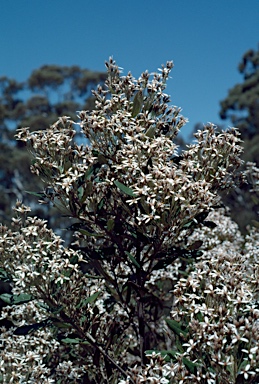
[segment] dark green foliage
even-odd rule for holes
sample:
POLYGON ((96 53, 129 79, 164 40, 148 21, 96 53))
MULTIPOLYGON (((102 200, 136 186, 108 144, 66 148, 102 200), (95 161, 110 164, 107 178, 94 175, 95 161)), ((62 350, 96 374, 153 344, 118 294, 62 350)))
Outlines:
POLYGON ((26 303, 32 300, 34 298, 30 295, 28 294, 12 295, 14 294, 5 293, 0 295, 0 298, 9 305, 19 305, 25 303, 26 303))
POLYGON ((26 325, 18 327, 14 332, 14 335, 18 335, 20 336, 29 334, 47 326, 48 324, 48 320, 44 321, 41 321, 41 322, 29 325, 26 325))
POLYGON ((243 83, 235 85, 229 92, 228 96, 225 100, 221 101, 221 108, 220 115, 222 119, 230 118, 234 127, 238 127, 242 133, 243 139, 250 139, 255 135, 259 135, 259 50, 256 51, 251 49, 245 53, 240 63, 238 68, 244 79, 243 83))
POLYGON ((133 101, 132 113, 132 117, 136 117, 140 112, 142 108, 144 99, 142 90, 141 90, 136 93, 136 94, 133 101))
MULTIPOLYGON (((231 118, 232 125, 240 129, 244 149, 243 160, 256 163, 259 166, 259 49, 255 50, 250 49, 244 55, 238 67, 239 71, 243 77, 243 82, 236 85, 230 89, 228 95, 221 103, 220 117, 223 119, 231 118)), ((242 232, 246 234, 246 226, 257 219, 257 213, 259 210, 259 203, 258 199, 255 195, 250 193, 251 185, 246 183, 241 183, 239 187, 227 194, 223 194, 223 200, 226 205, 230 207, 232 219, 238 223, 242 232)))

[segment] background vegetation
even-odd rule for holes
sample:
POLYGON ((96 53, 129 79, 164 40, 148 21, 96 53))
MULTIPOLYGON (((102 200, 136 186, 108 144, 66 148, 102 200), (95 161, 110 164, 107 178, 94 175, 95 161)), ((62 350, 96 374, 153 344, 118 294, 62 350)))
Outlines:
MULTIPOLYGON (((44 129, 52 124, 61 116, 68 116, 77 121, 77 112, 84 109, 91 110, 94 105, 94 98, 91 92, 93 87, 104 82, 107 74, 95 72, 75 66, 70 67, 51 65, 45 65, 35 70, 25 82, 18 82, 14 79, 10 79, 5 76, 0 77, 0 188, 1 192, 0 213, 0 219, 2 223, 10 223, 12 214, 11 210, 17 199, 21 200, 25 203, 33 199, 25 191, 41 192, 43 186, 41 180, 32 176, 30 171, 31 157, 24 144, 16 141, 14 136, 17 128, 29 126, 32 131, 44 129)), ((35 205, 35 213, 41 217, 47 218, 52 226, 59 226, 54 222, 61 219, 55 216, 55 212, 51 211, 45 207, 41 208, 35 205)))

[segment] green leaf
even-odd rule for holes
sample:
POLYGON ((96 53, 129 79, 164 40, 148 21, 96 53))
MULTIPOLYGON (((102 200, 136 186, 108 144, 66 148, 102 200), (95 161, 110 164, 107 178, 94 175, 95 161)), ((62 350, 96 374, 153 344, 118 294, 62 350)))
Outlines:
POLYGON ((25 325, 17 328, 14 332, 14 335, 26 335, 38 330, 50 324, 49 320, 43 320, 45 321, 41 321, 41 322, 29 325, 25 325))
POLYGON ((182 354, 185 352, 182 346, 182 343, 178 340, 180 339, 176 338, 175 343, 175 345, 178 351, 182 354))
POLYGON ((43 193, 38 193, 30 191, 25 191, 25 193, 27 193, 31 195, 33 195, 37 197, 44 198, 45 196, 45 194, 43 193))
POLYGON ((8 304, 13 305, 17 305, 25 303, 30 301, 34 299, 33 298, 31 295, 27 294, 13 295, 14 294, 3 293, 5 294, 1 294, 0 297, 2 300, 8 304))
POLYGON ((80 319, 80 326, 84 326, 82 325, 86 322, 87 318, 86 316, 82 316, 80 319))
POLYGON ((60 340, 64 343, 69 344, 79 344, 81 341, 81 339, 77 338, 67 338, 60 340))
POLYGON ((151 213, 150 212, 150 208, 149 205, 148 205, 143 197, 142 196, 140 200, 138 200, 138 206, 142 213, 147 214, 151 213))
POLYGON ((204 318, 201 312, 198 312, 196 315, 199 322, 203 322, 204 320, 204 318))
POLYGON ((84 235, 86 236, 101 237, 103 236, 100 234, 99 234, 92 232, 90 232, 84 229, 79 229, 78 233, 79 232, 84 235))
POLYGON ((92 175, 94 172, 94 166, 91 166, 86 172, 84 176, 85 178, 85 180, 89 180, 92 175))
POLYGON ((95 301, 96 301, 98 297, 100 294, 100 292, 95 292, 95 293, 88 297, 84 302, 86 305, 86 303, 89 304, 87 303, 91 304, 95 301))
POLYGON ((124 193, 132 197, 136 197, 132 189, 126 186, 117 180, 115 180, 114 183, 117 187, 118 188, 124 193))
POLYGON ((93 156, 98 157, 99 152, 97 151, 99 150, 93 149, 92 152, 93 156))
POLYGON ((154 137, 156 131, 156 127, 152 126, 147 130, 147 132, 145 134, 147 137, 152 138, 154 137))
POLYGON ((0 293, 5 294, 3 293, 7 294, 11 294, 12 292, 12 286, 10 281, 9 280, 5 281, 0 276, 0 293))
POLYGON ((193 227, 197 225, 197 224, 198 223, 193 220, 190 221, 183 225, 183 228, 189 228, 193 227))
POLYGON ((144 101, 143 94, 142 90, 139 90, 136 94, 133 101, 132 114, 132 116, 133 118, 137 116, 140 112, 142 108, 143 104, 143 99, 144 101))
POLYGON ((90 236, 99 237, 103 235, 96 233, 91 230, 91 228, 87 227, 84 223, 80 222, 77 222, 66 228, 67 230, 72 231, 76 231, 81 233, 86 236, 90 236))
POLYGON ((130 260, 137 268, 141 269, 141 266, 140 265, 133 256, 132 254, 126 251, 125 252, 127 256, 128 256, 130 260))
POLYGON ((69 208, 72 214, 72 216, 76 217, 77 215, 77 206, 75 202, 74 197, 72 193, 70 193, 69 196, 69 208))
POLYGON ((9 281, 8 282, 10 281, 10 277, 9 279, 8 274, 5 269, 1 268, 0 269, 0 277, 1 281, 7 281, 5 282, 9 281))
POLYGON ((84 201, 86 198, 87 197, 92 193, 93 187, 93 183, 90 181, 88 181, 86 185, 84 187, 84 193, 82 197, 82 201, 84 201))
POLYGON ((251 223, 254 227, 259 228, 259 221, 253 220, 251 220, 251 223))
POLYGON ((80 228, 84 228, 84 224, 81 222, 78 222, 74 223, 68 227, 67 226, 66 230, 70 231, 74 230, 72 231, 76 231, 80 229, 80 228))
MULTIPOLYGON (((208 215, 209 213, 209 211, 205 211, 198 214, 192 219, 183 226, 183 228, 195 227, 195 226, 199 224, 203 224, 206 225, 206 221, 204 221, 208 215)), ((207 223, 213 223, 211 222, 207 221, 209 222, 207 223)), ((207 225, 210 226, 210 225, 211 224, 207 225)), ((216 226, 215 224, 214 226, 216 226)))
POLYGON ((101 164, 106 164, 107 162, 107 160, 103 154, 98 154, 98 163, 101 164))
POLYGON ((100 294, 100 292, 96 292, 90 296, 86 299, 82 299, 78 305, 76 307, 77 309, 87 305, 87 304, 91 304, 95 302, 100 294))
POLYGON ((4 302, 8 304, 12 304, 12 300, 11 300, 13 295, 11 294, 5 293, 0 295, 0 299, 4 301, 4 302))
POLYGON ((34 299, 33 298, 31 295, 27 294, 21 294, 19 295, 13 295, 13 304, 20 304, 28 302, 34 299))
POLYGON ((107 223, 107 228, 108 232, 112 231, 114 228, 115 223, 114 219, 109 219, 107 223))
POLYGON ((217 226, 218 225, 211 221, 203 221, 203 225, 212 229, 216 228, 217 226))
POLYGON ((132 290, 130 285, 128 283, 126 286, 127 293, 126 291, 126 301, 125 299, 127 306, 129 303, 131 298, 131 294, 132 290))
POLYGON ((200 248, 202 246, 203 242, 202 240, 197 240, 188 247, 188 250, 196 250, 200 248))
POLYGON ((78 189, 78 196, 80 200, 80 202, 82 198, 84 193, 84 189, 81 185, 78 189))
POLYGON ((209 211, 204 211, 200 213, 195 216, 195 220, 199 223, 201 223, 205 220, 209 213, 209 211))
POLYGON ((79 263, 78 262, 79 259, 77 255, 73 255, 70 260, 70 263, 74 265, 79 263))
MULTIPOLYGON (((239 375, 241 373, 239 372, 245 368, 248 363, 249 365, 249 363, 248 359, 245 359, 241 361, 238 367, 238 368, 239 373, 238 371, 239 375)), ((232 372, 230 373, 234 373, 232 371, 234 370, 232 369, 228 371, 232 372)))
POLYGON ((98 210, 101 210, 103 207, 105 200, 103 197, 98 204, 97 207, 98 210))
POLYGON ((195 374, 196 373, 198 364, 196 364, 191 361, 185 357, 181 358, 183 359, 183 362, 186 367, 189 371, 190 372, 193 374, 195 374))
MULTIPOLYGON (((148 94, 150 95, 146 96, 144 103, 143 109, 146 111, 147 111, 151 112, 152 110, 152 105, 154 101, 155 96, 155 92, 152 93, 154 94, 148 94)), ((152 113, 149 113, 150 117, 152 117, 151 114, 152 113)))
POLYGON ((56 306, 51 308, 51 311, 53 315, 57 315, 58 314, 62 311, 63 311, 64 307, 65 306, 59 305, 61 306, 56 306))
POLYGON ((71 325, 67 323, 62 322, 53 320, 53 325, 57 327, 57 328, 70 329, 71 327, 71 325))
POLYGON ((170 329, 175 332, 178 336, 182 337, 183 335, 186 338, 188 334, 187 330, 183 330, 181 327, 181 324, 174 320, 170 319, 166 319, 166 322, 170 329))

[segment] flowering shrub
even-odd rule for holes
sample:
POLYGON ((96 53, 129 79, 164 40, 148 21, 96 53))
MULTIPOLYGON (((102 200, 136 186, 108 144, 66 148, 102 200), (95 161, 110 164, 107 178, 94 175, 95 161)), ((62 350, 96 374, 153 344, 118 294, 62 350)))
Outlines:
MULTIPOLYGON (((175 299, 170 317, 167 321, 168 325, 177 335, 174 348, 170 350, 148 351, 150 362, 144 367, 135 367, 136 383, 148 382, 171 383, 258 383, 259 377, 259 345, 258 272, 258 257, 259 235, 254 228, 245 240, 240 233, 236 224, 231 221, 222 208, 218 212, 211 212, 209 217, 217 226, 211 230, 205 227, 196 230, 190 238, 191 241, 198 239, 203 242, 202 247, 203 253, 192 268, 187 277, 181 277, 175 285, 174 294, 175 299)), ((125 379, 119 384, 128 383, 125 379)))
POLYGON ((27 128, 20 129, 16 136, 27 143, 33 156, 32 171, 44 181, 46 188, 39 195, 41 204, 49 201, 72 221, 68 230, 74 233, 74 242, 67 247, 43 220, 29 216, 29 208, 17 201, 12 229, 1 226, 0 249, 1 255, 0 264, 2 280, 12 286, 12 292, 2 294, 1 298, 7 305, 2 309, 1 364, 0 383, 15 383, 167 383, 194 382, 203 380, 234 383, 238 375, 253 377, 257 371, 256 348, 257 311, 254 302, 256 283, 255 245, 257 240, 256 232, 251 233, 251 249, 246 245, 234 224, 217 212, 220 207, 219 191, 232 187, 237 179, 241 151, 239 133, 234 129, 217 133, 211 123, 195 134, 196 142, 180 154, 174 140, 185 121, 178 108, 169 106, 169 96, 164 92, 172 65, 170 61, 156 75, 145 72, 136 80, 130 73, 123 77, 112 58, 106 65, 108 74, 105 89, 98 87, 94 94, 96 98, 96 109, 90 113, 83 111, 79 114, 81 129, 88 143, 79 145, 75 139, 76 129, 69 117, 62 117, 55 124, 43 131, 32 132, 27 128), (226 232, 223 236, 221 221, 227 223, 226 232))
POLYGON ((237 227, 227 216, 214 212, 210 217, 218 226, 209 233, 206 228, 198 229, 194 236, 203 240, 203 254, 187 278, 181 278, 177 283, 174 290, 175 300, 171 315, 184 329, 182 340, 182 350, 180 355, 195 363, 192 371, 185 369, 186 379, 182 382, 194 382, 198 378, 207 382, 216 383, 258 382, 259 374, 259 310, 257 302, 258 298, 259 274, 258 264, 259 234, 254 229, 246 239, 242 239, 237 227))

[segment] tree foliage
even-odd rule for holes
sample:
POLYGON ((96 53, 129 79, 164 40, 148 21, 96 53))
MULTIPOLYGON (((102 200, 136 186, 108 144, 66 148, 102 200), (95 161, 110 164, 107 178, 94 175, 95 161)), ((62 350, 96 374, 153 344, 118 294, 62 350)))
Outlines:
MULTIPOLYGON (((104 82, 107 74, 92 71, 75 66, 70 67, 53 65, 45 65, 40 68, 32 72, 28 79, 22 83, 6 77, 7 76, 0 77, 0 163, 1 197, 0 216, 2 221, 6 222, 10 222, 11 216, 11 207, 14 206, 17 199, 22 199, 28 201, 25 191, 38 190, 39 192, 42 188, 41 181, 33 177, 29 169, 30 165, 30 157, 22 142, 17 142, 14 137, 17 128, 25 126, 30 126, 31 131, 34 131, 48 127, 56 121, 59 116, 69 116, 73 119, 76 119, 76 111, 87 109, 91 109, 94 105, 94 98, 91 92, 92 87, 104 82)), ((41 210, 41 215, 46 216, 47 210, 41 210)))
POLYGON ((13 133, 17 128, 25 126, 30 126, 31 130, 43 129, 53 123, 60 116, 69 115, 72 119, 76 119, 76 111, 89 109, 93 106, 91 90, 94 85, 104 82, 106 74, 95 72, 75 66, 70 67, 53 65, 45 65, 33 71, 29 77, 25 82, 18 82, 5 76, 0 78, 0 87, 1 91, 0 96, 1 111, 0 120, 1 132, 7 134, 7 137, 13 140, 13 133))
POLYGON ((240 73, 243 77, 243 83, 235 85, 229 92, 227 98, 221 102, 221 108, 220 115, 222 119, 230 118, 233 125, 234 126, 239 128, 242 134, 242 139, 250 139, 259 134, 259 50, 256 51, 251 49, 245 53, 238 67, 240 73))
MULTIPOLYGON (((243 82, 230 89, 228 95, 225 100, 221 101, 221 108, 220 115, 222 119, 230 118, 233 125, 239 128, 241 133, 241 138, 243 142, 244 153, 242 158, 245 162, 252 162, 259 165, 259 50, 251 50, 245 53, 239 65, 239 71, 243 77, 243 82)), ((245 233, 247 225, 256 220, 259 209, 259 202, 258 198, 254 193, 250 194, 251 185, 245 183, 240 185, 228 195, 224 195, 224 203, 230 207, 232 217, 238 224, 243 233, 245 233)))

